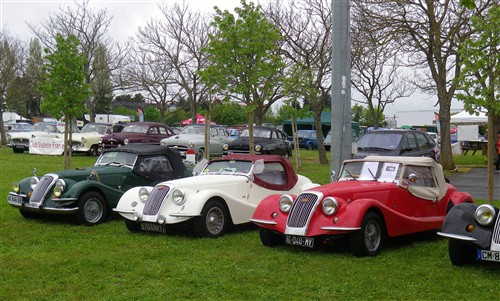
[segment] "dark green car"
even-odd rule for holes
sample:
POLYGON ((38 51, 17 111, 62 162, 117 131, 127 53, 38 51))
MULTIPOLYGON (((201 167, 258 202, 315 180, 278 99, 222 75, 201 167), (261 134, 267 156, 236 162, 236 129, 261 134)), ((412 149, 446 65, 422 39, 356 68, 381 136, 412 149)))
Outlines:
POLYGON ((158 183, 167 180, 181 178, 189 175, 191 171, 184 164, 178 151, 165 146, 141 144, 131 144, 126 146, 109 150, 101 155, 93 166, 87 168, 49 173, 41 177, 36 175, 24 179, 14 184, 13 191, 8 193, 8 204, 18 209, 23 217, 30 218, 45 214, 68 215, 73 215, 79 223, 91 226, 105 221, 111 214, 123 193, 136 186, 153 186, 158 183))

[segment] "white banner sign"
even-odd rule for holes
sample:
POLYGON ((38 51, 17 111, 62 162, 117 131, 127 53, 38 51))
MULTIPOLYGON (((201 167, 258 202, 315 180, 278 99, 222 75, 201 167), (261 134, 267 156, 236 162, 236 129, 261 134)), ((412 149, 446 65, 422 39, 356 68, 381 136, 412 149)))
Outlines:
POLYGON ((39 137, 37 138, 30 138, 29 145, 29 154, 54 155, 62 155, 64 148, 64 140, 59 138, 47 138, 39 137))

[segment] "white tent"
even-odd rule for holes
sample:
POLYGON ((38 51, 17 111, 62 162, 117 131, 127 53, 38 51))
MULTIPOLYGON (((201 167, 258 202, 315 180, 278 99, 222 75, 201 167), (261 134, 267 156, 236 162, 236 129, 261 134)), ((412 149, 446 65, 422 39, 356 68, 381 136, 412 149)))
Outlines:
POLYGON ((470 114, 466 111, 464 110, 450 117, 450 123, 453 124, 486 124, 488 119, 488 118, 485 113, 479 113, 478 115, 474 114, 470 114))
POLYGON ((19 121, 27 121, 30 119, 27 119, 13 112, 3 112, 3 122, 6 124, 15 123, 19 121))

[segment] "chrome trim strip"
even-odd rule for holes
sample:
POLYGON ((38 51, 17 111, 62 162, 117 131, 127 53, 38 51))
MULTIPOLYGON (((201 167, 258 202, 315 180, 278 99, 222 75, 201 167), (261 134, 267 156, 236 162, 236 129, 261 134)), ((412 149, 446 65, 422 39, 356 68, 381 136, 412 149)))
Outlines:
POLYGON ((322 230, 331 231, 356 231, 361 229, 361 227, 340 227, 328 226, 324 226, 326 227, 321 227, 322 230))
POLYGON ((449 238, 461 240, 466 241, 476 242, 477 240, 477 239, 467 236, 460 235, 448 233, 441 232, 437 232, 438 235, 449 238))
POLYGON ((251 219, 253 218, 249 219, 252 222, 261 224, 272 225, 276 225, 277 223, 278 222, 269 220, 255 219, 251 219))

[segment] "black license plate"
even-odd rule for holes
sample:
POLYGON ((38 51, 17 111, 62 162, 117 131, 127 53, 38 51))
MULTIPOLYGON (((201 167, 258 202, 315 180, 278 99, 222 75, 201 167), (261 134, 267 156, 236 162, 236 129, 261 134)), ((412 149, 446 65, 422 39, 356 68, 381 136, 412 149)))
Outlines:
POLYGON ((294 245, 299 246, 313 248, 314 244, 314 238, 305 237, 299 236, 293 236, 287 235, 285 239, 285 242, 290 245, 294 245))
POLYGON ((164 225, 152 223, 142 223, 140 224, 141 230, 149 232, 166 233, 166 226, 164 225))
POLYGON ((500 252, 498 251, 480 250, 478 250, 478 260, 500 262, 500 252))

